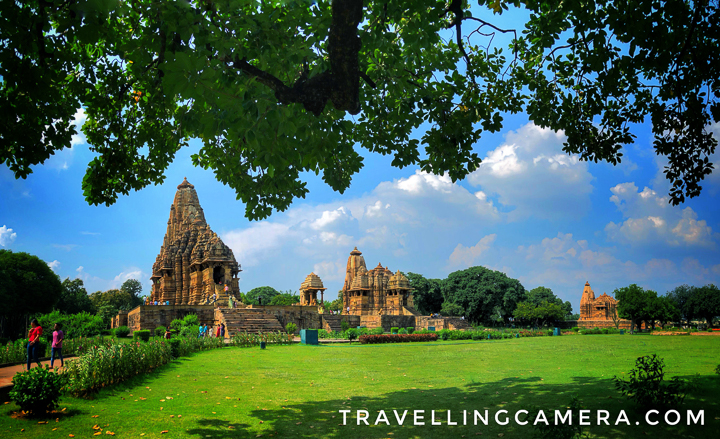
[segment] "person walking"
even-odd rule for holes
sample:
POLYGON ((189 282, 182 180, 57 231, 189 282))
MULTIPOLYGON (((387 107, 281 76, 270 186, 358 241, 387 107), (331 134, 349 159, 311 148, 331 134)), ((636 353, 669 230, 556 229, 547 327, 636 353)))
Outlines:
POLYGON ((34 359, 38 366, 41 366, 38 356, 39 339, 43 332, 43 330, 36 319, 32 319, 31 324, 31 329, 29 333, 29 339, 27 347, 27 370, 30 370, 32 360, 34 359))
POLYGON ((216 335, 215 333, 216 338, 219 338, 220 337, 220 333, 221 329, 220 325, 218 325, 216 331, 216 335))
POLYGON ((60 357, 59 358, 61 363, 60 367, 64 367, 64 361, 62 353, 62 343, 64 339, 64 333, 61 329, 61 323, 55 323, 54 328, 53 335, 53 339, 52 343, 51 348, 50 369, 53 369, 54 362, 56 355, 60 357))
POLYGON ((220 335, 223 339, 225 335, 225 327, 224 323, 221 323, 220 330, 220 335))

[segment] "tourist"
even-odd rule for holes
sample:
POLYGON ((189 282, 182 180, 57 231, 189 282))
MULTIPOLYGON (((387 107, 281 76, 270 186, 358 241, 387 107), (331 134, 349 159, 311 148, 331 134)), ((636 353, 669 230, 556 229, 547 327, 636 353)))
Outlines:
POLYGON ((220 334, 220 335, 223 339, 225 335, 225 327, 224 323, 221 323, 220 334))
POLYGON ((43 330, 36 319, 32 319, 31 324, 31 330, 29 334, 29 339, 27 347, 27 370, 30 369, 33 358, 38 365, 38 366, 42 366, 38 359, 38 355, 37 353, 39 345, 39 339, 43 332, 43 330))
POLYGON ((262 305, 262 297, 260 296, 258 296, 258 303, 261 307, 262 305))
POLYGON ((171 339, 171 335, 170 328, 167 328, 165 333, 164 338, 167 340, 171 339))
POLYGON ((217 300, 216 294, 215 293, 211 296, 212 304, 212 305, 216 305, 215 304, 217 300))
POLYGON ((220 336, 220 332, 221 330, 219 325, 217 326, 216 335, 215 333, 216 338, 219 338, 220 336))
POLYGON ((62 353, 62 343, 64 339, 64 333, 61 329, 61 323, 55 323, 54 328, 53 335, 53 339, 52 343, 51 348, 50 369, 53 369, 53 366, 56 355, 58 355, 60 359, 61 363, 61 367, 64 367, 64 361, 62 353))

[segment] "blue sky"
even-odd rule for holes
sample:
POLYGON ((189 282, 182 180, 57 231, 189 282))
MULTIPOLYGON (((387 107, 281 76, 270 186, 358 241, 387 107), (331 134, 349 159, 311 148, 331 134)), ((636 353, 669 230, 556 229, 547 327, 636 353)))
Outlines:
MULTIPOLYGON (((634 282, 662 293, 680 284, 717 284, 720 279, 718 173, 705 180, 703 195, 675 208, 667 203, 667 184, 661 171, 664 163, 653 153, 648 126, 637 127, 638 141, 625 149, 625 160, 618 166, 581 162, 561 151, 563 134, 541 129, 519 116, 507 120, 504 132, 481 139, 475 150, 485 159, 479 170, 455 185, 446 177, 424 174, 415 168, 397 169, 390 166, 390 158, 365 153, 365 167, 343 195, 334 192, 313 174, 306 175, 311 193, 286 210, 258 223, 243 218, 244 205, 208 171, 193 167, 189 158, 200 146, 197 140, 181 151, 167 172, 166 183, 124 196, 113 206, 88 206, 82 196, 81 181, 92 154, 81 136, 76 136, 73 148, 62 151, 34 170, 27 180, 15 180, 6 166, 0 167, 0 248, 28 252, 46 260, 61 278, 83 278, 89 292, 117 287, 127 278, 139 278, 148 293, 150 270, 161 245, 175 189, 185 176, 195 186, 208 223, 233 250, 242 268, 241 291, 268 284, 279 290, 297 290, 306 275, 313 271, 322 277, 331 299, 342 286, 347 258, 354 245, 362 251, 370 269, 380 263, 392 269, 420 273, 428 277, 443 278, 453 271, 480 264, 519 279, 528 290, 540 285, 551 288, 559 297, 572 302, 576 311, 586 279, 599 294, 634 282)), ((720 126, 713 126, 716 136, 720 136, 720 126)))
MULTIPOLYGON (((571 301, 577 313, 584 283, 588 280, 598 295, 634 283, 663 293, 681 284, 701 285, 720 282, 720 171, 705 179, 702 195, 677 207, 667 204, 668 184, 662 172, 665 161, 654 153, 649 125, 635 126, 636 143, 625 148, 621 166, 581 162, 562 152, 563 134, 537 128, 523 115, 507 117, 502 132, 485 136, 474 147, 485 162, 465 180, 452 184, 448 178, 420 173, 416 167, 398 169, 390 166, 391 158, 364 152, 365 166, 343 195, 334 192, 313 174, 305 174, 311 194, 264 221, 250 222, 244 218, 244 205, 236 199, 234 192, 216 181, 212 172, 193 167, 189 157, 201 147, 197 139, 181 150, 166 174, 166 183, 123 196, 112 206, 89 206, 82 197, 81 182, 91 154, 82 135, 75 136, 72 147, 52 157, 25 180, 15 180, 5 166, 0 164, 0 248, 29 252, 45 260, 61 278, 82 278, 89 292, 119 287, 128 277, 141 280, 148 294, 150 270, 161 245, 175 189, 185 176, 195 187, 209 225, 233 250, 242 268, 240 287, 243 292, 262 285, 296 291, 307 274, 314 270, 328 287, 326 298, 333 299, 342 285, 347 257, 355 245, 363 252, 369 269, 380 263, 390 268, 441 279, 454 271, 481 264, 520 280, 527 290, 542 285, 550 288, 562 299, 571 301)), ((495 17, 498 26, 521 27, 523 12, 495 17)), ((77 111, 76 125, 84 123, 83 111, 77 111)), ((709 127, 720 138, 720 124, 709 127)), ((717 165, 720 152, 711 157, 717 165)))

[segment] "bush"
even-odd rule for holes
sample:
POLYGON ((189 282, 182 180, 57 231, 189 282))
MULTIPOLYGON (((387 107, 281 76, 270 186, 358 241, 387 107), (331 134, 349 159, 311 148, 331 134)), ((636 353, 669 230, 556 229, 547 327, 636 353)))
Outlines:
POLYGON ((664 381, 664 361, 654 353, 652 356, 642 356, 637 358, 634 369, 630 372, 628 382, 614 375, 615 386, 622 394, 635 402, 639 408, 648 410, 653 408, 674 407, 683 402, 688 383, 676 376, 672 378, 670 382, 664 381))
POLYGON ((409 334, 410 334, 414 333, 415 329, 414 327, 410 327, 406 328, 406 329, 408 333, 409 334))
POLYGON ((156 336, 160 337, 164 336, 165 333, 167 329, 165 326, 159 326, 155 328, 154 332, 156 336))
POLYGON ((391 334, 397 334, 399 329, 399 327, 391 327, 391 334))
POLYGON ((382 327, 376 327, 378 328, 373 328, 373 329, 369 331, 369 335, 380 335, 384 334, 384 331, 382 327))
POLYGON ((199 334, 199 326, 195 325, 190 325, 188 326, 184 326, 180 331, 180 337, 189 338, 198 338, 199 334))
POLYGON ((343 320, 342 322, 341 320, 341 328, 342 332, 348 331, 346 330, 349 329, 349 323, 347 321, 343 320))
POLYGON ((407 329, 403 328, 400 328, 398 332, 398 334, 408 334, 408 333, 407 329))
POLYGON ((169 340, 169 344, 171 351, 171 356, 175 358, 179 358, 180 356, 180 349, 181 341, 183 341, 179 338, 173 338, 169 340))
POLYGON ((572 327, 572 331, 577 332, 578 332, 580 328, 578 327, 572 327))
POLYGON ((84 312, 73 314, 65 314, 58 311, 54 311, 50 313, 38 316, 37 318, 41 326, 43 327, 44 337, 52 338, 52 328, 55 323, 60 323, 65 334, 66 339, 101 335, 106 326, 103 321, 102 317, 84 312))
POLYGON ((171 330, 177 332, 181 330, 184 325, 184 321, 180 319, 175 319, 171 322, 170 326, 171 330))
POLYGON ((187 314, 183 319, 183 326, 198 326, 199 328, 200 324, 199 317, 195 314, 187 314))
POLYGON ((366 335, 359 337, 360 344, 396 343, 403 342, 414 342, 437 341, 438 337, 437 333, 420 334, 417 333, 413 334, 408 334, 404 335, 394 334, 372 335, 366 335))
POLYGON ((24 372, 20 372, 16 373, 12 380, 13 386, 9 394, 10 399, 20 406, 21 410, 29 412, 34 415, 41 415, 51 411, 57 408, 63 384, 63 375, 51 372, 47 365, 44 367, 36 367, 24 372))
POLYGON ((351 328, 346 331, 345 332, 346 338, 351 341, 357 339, 358 335, 358 330, 355 328, 351 328))
POLYGON ((287 333, 290 334, 295 334, 297 331, 297 326, 295 323, 289 322, 286 326, 285 328, 287 333))
POLYGON ((718 375, 720 375, 720 364, 716 367, 715 372, 718 375))
POLYGON ((471 335, 472 340, 480 340, 486 337, 483 334, 479 332, 473 332, 471 335))
MULTIPOLYGON (((232 346, 245 347, 249 347, 258 346, 262 340, 267 344, 272 344, 285 345, 293 343, 293 335, 278 331, 279 332, 261 333, 238 333, 230 338, 230 343, 232 346)), ((319 330, 319 336, 321 331, 328 332, 324 330, 319 330)))
POLYGON ((127 337, 130 333, 130 329, 126 326, 120 326, 120 327, 114 329, 114 335, 119 338, 127 337))
POLYGON ((133 339, 136 340, 149 341, 150 337, 150 330, 137 330, 133 332, 133 339))

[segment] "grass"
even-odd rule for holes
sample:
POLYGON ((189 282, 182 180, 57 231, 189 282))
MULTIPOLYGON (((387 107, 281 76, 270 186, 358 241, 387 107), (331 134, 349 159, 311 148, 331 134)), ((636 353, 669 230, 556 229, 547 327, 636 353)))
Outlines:
POLYGON ((64 415, 44 425, 34 420, 14 419, 9 415, 18 408, 12 403, 0 407, 0 437, 66 438, 71 434, 78 438, 93 436, 95 425, 120 437, 183 437, 214 438, 297 437, 350 438, 479 437, 527 438, 535 433, 531 426, 498 425, 491 419, 489 426, 468 425, 448 426, 446 410, 452 410, 454 420, 462 424, 461 410, 488 410, 491 416, 501 408, 513 412, 537 406, 548 413, 569 403, 573 395, 579 396, 585 408, 592 410, 591 423, 596 424, 595 409, 611 411, 611 426, 587 426, 591 437, 628 438, 652 436, 656 439, 683 437, 720 437, 720 379, 713 371, 720 361, 720 337, 645 337, 597 335, 591 336, 541 337, 488 342, 462 341, 384 345, 292 346, 272 346, 265 350, 257 348, 227 348, 195 354, 129 382, 100 392, 93 400, 63 398, 64 415), (693 377, 698 385, 682 407, 683 421, 676 427, 634 425, 643 418, 615 391, 611 376, 630 372, 637 356, 654 353, 665 359, 667 376, 693 377), (685 409, 705 410, 705 426, 685 426, 685 409), (369 410, 371 426, 356 425, 355 410, 369 410), (425 410, 425 426, 412 426, 412 410, 425 410), (391 410, 410 410, 404 426, 398 426, 391 410), (612 426, 620 410, 625 410, 632 425, 612 426), (392 425, 373 425, 379 410, 385 410, 392 425), (430 426, 430 410, 435 410, 443 425, 430 426), (347 426, 341 426, 343 409, 353 410, 347 426))

